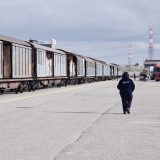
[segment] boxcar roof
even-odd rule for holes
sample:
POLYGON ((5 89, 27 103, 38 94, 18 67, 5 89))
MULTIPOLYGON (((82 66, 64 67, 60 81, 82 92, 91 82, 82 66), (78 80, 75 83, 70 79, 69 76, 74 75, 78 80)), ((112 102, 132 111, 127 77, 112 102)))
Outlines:
POLYGON ((116 66, 117 67, 119 65, 112 63, 111 64, 112 66, 116 66))
POLYGON ((99 63, 105 63, 105 62, 97 59, 91 58, 94 60, 99 63))
POLYGON ((64 52, 64 53, 72 55, 77 57, 78 58, 83 58, 84 60, 84 57, 83 56, 76 53, 75 53, 68 51, 67 51, 63 49, 57 49, 60 51, 64 52))
POLYGON ((56 49, 55 48, 55 53, 62 54, 66 55, 66 53, 60 50, 56 49))
POLYGON ((53 52, 56 51, 52 48, 47 47, 39 44, 29 42, 31 43, 29 44, 31 44, 37 49, 45 50, 48 51, 53 52))
POLYGON ((6 36, 0 34, 0 40, 3 41, 4 41, 17 44, 31 47, 29 43, 25 41, 14 38, 6 36))
POLYGON ((95 60, 91 59, 93 58, 87 57, 84 56, 84 59, 87 61, 91 62, 95 62, 95 60))
POLYGON ((107 62, 104 63, 111 66, 111 64, 107 62))

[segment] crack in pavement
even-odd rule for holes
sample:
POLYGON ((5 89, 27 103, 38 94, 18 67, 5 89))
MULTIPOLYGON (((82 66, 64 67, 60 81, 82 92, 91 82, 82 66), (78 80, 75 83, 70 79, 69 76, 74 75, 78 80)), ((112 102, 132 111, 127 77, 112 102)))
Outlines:
POLYGON ((94 124, 98 123, 98 122, 104 115, 112 110, 115 106, 119 105, 120 101, 117 102, 117 103, 113 105, 101 114, 97 119, 93 121, 89 127, 81 133, 79 137, 71 143, 63 148, 55 157, 54 159, 53 157, 53 160, 57 160, 57 159, 61 154, 65 153, 68 148, 69 148, 74 144, 80 141, 80 140, 83 136, 84 134, 88 132, 88 131, 94 124))

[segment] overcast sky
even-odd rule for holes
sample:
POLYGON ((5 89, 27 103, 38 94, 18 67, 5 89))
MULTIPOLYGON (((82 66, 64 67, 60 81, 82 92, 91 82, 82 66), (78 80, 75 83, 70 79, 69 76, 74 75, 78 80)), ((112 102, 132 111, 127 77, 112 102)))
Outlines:
POLYGON ((132 63, 142 63, 144 59, 146 59, 148 55, 148 33, 151 26, 154 30, 154 50, 155 58, 159 58, 160 48, 159 44, 160 42, 160 0, 86 0, 1 0, 0 3, 0 34, 6 35, 25 40, 34 39, 41 41, 50 41, 51 37, 57 39, 57 47, 60 48, 69 50, 84 55, 89 56, 110 62, 121 64, 128 64, 128 59, 129 45, 132 45, 132 63))

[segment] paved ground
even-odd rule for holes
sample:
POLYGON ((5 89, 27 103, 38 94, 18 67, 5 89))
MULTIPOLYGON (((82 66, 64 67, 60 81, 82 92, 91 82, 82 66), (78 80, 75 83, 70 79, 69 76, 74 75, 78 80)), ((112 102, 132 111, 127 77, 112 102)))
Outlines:
POLYGON ((0 160, 75 160, 156 160, 160 159, 160 95, 160 82, 136 82, 136 87, 131 114, 127 115, 122 114, 121 103, 118 91, 116 88, 117 81, 108 81, 82 85, 41 90, 35 92, 19 94, 20 95, 10 94, 0 95, 0 160))

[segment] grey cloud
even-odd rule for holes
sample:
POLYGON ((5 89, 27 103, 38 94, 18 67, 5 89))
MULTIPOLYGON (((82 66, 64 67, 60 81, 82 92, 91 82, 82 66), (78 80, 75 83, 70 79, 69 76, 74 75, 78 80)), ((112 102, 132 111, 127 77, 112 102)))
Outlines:
MULTIPOLYGON (((78 45, 78 43, 87 41, 91 43, 87 44, 89 48, 93 48, 95 52, 94 56, 98 52, 103 55, 106 51, 114 53, 119 52, 124 53, 128 52, 128 48, 123 48, 110 50, 105 48, 105 45, 108 46, 110 41, 115 44, 115 49, 117 44, 116 41, 128 44, 133 43, 136 41, 140 41, 146 44, 148 39, 148 30, 150 26, 153 26, 156 34, 160 33, 159 29, 160 27, 159 19, 160 17, 160 12, 159 7, 160 3, 159 0, 154 0, 154 2, 147 0, 44 0, 1 0, 0 7, 1 13, 0 17, 1 21, 0 30, 2 34, 10 35, 18 38, 25 39, 31 38, 38 39, 42 41, 48 40, 52 37, 56 38, 59 43, 63 41, 69 41, 67 42, 75 41, 78 45), (97 46, 104 48, 104 50, 96 50, 97 46), (100 45, 103 41, 105 43, 104 47, 100 45)), ((82 45, 81 48, 74 46, 68 48, 75 50, 86 50, 85 55, 87 52, 86 46, 82 45)), ((88 51, 89 54, 94 53, 88 51)), ((155 37, 156 40, 160 40, 159 39, 155 37)))

